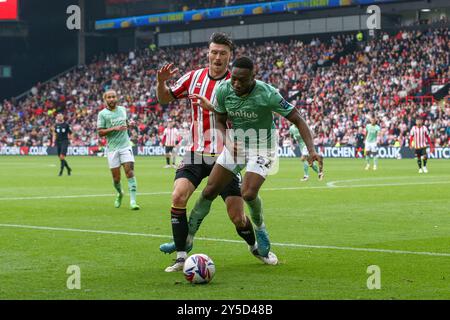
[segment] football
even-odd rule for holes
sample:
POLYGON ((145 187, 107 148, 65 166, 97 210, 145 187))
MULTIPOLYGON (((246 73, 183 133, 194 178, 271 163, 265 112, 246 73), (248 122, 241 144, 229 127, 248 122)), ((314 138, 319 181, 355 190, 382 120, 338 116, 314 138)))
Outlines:
POLYGON ((183 269, 184 275, 187 281, 194 284, 205 284, 211 281, 215 274, 215 265, 211 258, 204 254, 193 254, 187 258, 183 269))

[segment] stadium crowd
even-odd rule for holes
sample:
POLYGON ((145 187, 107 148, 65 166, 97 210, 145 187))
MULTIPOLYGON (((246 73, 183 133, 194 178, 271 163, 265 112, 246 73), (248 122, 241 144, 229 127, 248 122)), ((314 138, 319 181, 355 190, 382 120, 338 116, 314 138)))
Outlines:
MULTIPOLYGON (((356 144, 356 134, 363 129, 371 116, 376 116, 382 129, 380 145, 406 146, 409 131, 418 115, 424 118, 436 146, 450 146, 450 106, 433 101, 404 101, 407 96, 422 95, 424 86, 431 79, 448 84, 450 54, 449 28, 439 28, 426 31, 400 31, 395 34, 383 34, 373 40, 357 41, 353 35, 332 36, 323 42, 316 38, 307 43, 297 40, 275 42, 271 41, 260 45, 249 43, 237 46, 235 56, 248 55, 257 62, 257 78, 272 84, 300 110, 315 133, 315 144, 326 146, 348 146, 356 144)), ((57 113, 63 113, 73 130, 72 146, 94 146, 100 143, 96 130, 97 113, 104 107, 102 96, 105 88, 113 88, 118 91, 120 100, 137 123, 136 127, 130 130, 132 141, 137 145, 155 146, 160 144, 164 125, 169 118, 174 119, 180 128, 190 123, 190 107, 185 99, 164 106, 159 104, 156 98, 156 70, 167 62, 175 62, 180 70, 178 77, 185 72, 205 65, 207 48, 203 46, 188 48, 158 48, 98 57, 88 65, 78 67, 64 75, 49 82, 36 84, 26 98, 5 100, 0 105, 0 146, 51 146, 51 131, 57 113)), ((289 145, 288 123, 284 118, 276 117, 275 122, 280 131, 280 144, 289 145)))

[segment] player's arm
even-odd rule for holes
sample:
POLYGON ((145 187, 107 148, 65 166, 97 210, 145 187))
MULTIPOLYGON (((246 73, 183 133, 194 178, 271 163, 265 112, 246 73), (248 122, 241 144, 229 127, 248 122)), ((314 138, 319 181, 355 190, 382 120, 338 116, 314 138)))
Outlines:
POLYGON ((413 147, 414 133, 414 131, 411 131, 410 136, 409 142, 409 146, 412 150, 413 147))
POLYGON ((157 72, 157 97, 158 101, 162 104, 166 104, 176 99, 175 98, 172 94, 171 89, 167 86, 166 81, 169 79, 177 72, 178 72, 178 68, 173 69, 174 64, 170 63, 165 65, 159 70, 157 72))
POLYGON ((434 145, 432 143, 431 138, 429 134, 429 132, 425 132, 425 136, 427 140, 428 144, 430 147, 430 152, 432 152, 433 154, 434 150, 434 145))
POLYGON ((301 136, 307 147, 309 153, 315 152, 315 150, 313 142, 313 138, 310 130, 306 122, 301 116, 297 109, 293 109, 286 117, 289 121, 293 123, 299 130, 301 136))
POLYGON ((52 132, 52 141, 51 146, 54 147, 56 142, 56 131, 55 127, 53 127, 52 132))
POLYGON ((193 106, 199 105, 200 106, 204 109, 214 112, 215 112, 215 108, 213 104, 205 97, 201 96, 197 94, 191 94, 187 97, 192 101, 193 106))

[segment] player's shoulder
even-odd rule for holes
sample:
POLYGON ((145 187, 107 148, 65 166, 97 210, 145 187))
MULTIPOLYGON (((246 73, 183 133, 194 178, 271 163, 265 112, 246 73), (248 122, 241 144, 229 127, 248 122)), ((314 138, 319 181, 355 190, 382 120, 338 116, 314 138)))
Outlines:
POLYGON ((269 94, 278 93, 279 93, 279 90, 270 84, 262 81, 260 80, 256 80, 256 89, 260 90, 269 94))

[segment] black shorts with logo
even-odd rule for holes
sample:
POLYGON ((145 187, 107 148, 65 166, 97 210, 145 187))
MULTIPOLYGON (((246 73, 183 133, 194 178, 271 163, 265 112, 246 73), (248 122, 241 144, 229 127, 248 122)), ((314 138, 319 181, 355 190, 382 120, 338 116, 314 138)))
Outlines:
MULTIPOLYGON (((213 156, 208 155, 204 155, 197 153, 187 151, 185 155, 176 172, 175 179, 176 180, 180 178, 186 178, 197 188, 203 179, 209 176, 211 172, 215 162, 220 154, 213 156)), ((234 177, 232 181, 220 194, 224 201, 228 196, 241 196, 241 175, 239 174, 234 177)))
POLYGON ((426 147, 424 148, 415 149, 415 155, 418 157, 427 156, 427 149, 426 147))
POLYGON ((67 141, 61 141, 56 143, 57 147, 57 152, 58 156, 61 155, 62 155, 66 156, 68 148, 69 142, 69 141, 65 140, 67 141))
POLYGON ((174 146, 165 146, 165 153, 167 154, 172 152, 174 148, 174 146))

